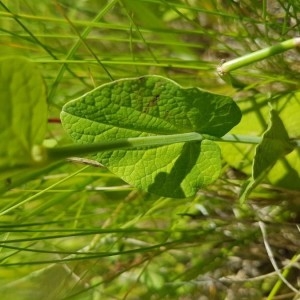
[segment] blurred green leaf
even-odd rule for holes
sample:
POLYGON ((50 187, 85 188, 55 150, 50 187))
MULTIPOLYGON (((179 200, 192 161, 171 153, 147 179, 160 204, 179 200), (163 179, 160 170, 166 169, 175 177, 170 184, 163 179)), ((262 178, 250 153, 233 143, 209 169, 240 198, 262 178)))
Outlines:
POLYGON ((0 171, 28 166, 33 163, 33 156, 34 146, 41 144, 45 136, 47 121, 47 108, 44 83, 35 65, 24 58, 20 57, 9 57, 0 60, 0 120, 0 138, 2 142, 0 150, 0 171))

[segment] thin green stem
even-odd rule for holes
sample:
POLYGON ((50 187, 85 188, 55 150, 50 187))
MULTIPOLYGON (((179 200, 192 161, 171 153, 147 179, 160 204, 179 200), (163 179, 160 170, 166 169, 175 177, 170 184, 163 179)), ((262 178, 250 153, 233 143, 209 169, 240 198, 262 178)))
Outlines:
POLYGON ((224 63, 218 67, 217 71, 220 76, 222 77, 228 73, 232 71, 248 65, 261 60, 268 58, 272 56, 286 51, 300 46, 300 38, 295 38, 285 41, 273 46, 265 48, 243 56, 229 61, 224 63))
POLYGON ((107 141, 98 143, 82 145, 74 145, 62 147, 52 148, 47 148, 46 153, 49 160, 57 160, 66 158, 71 156, 82 155, 99 152, 116 150, 120 149, 124 149, 155 146, 191 141, 199 141, 203 140, 203 136, 198 133, 193 132, 189 133, 169 135, 164 135, 132 138, 115 140, 116 141, 107 141))
MULTIPOLYGON (((65 16, 66 21, 75 29, 77 34, 79 38, 69 51, 66 56, 66 60, 67 60, 73 57, 80 46, 82 42, 86 45, 85 40, 93 28, 92 24, 99 22, 104 15, 116 4, 117 0, 113 0, 106 5, 97 15, 91 23, 87 24, 86 28, 85 29, 82 33, 83 34, 79 34, 78 30, 73 26, 74 22, 69 19, 65 16)), ((65 70, 69 68, 68 67, 65 62, 59 70, 59 71, 54 81, 51 89, 48 96, 49 99, 52 99, 57 89, 58 85, 62 78, 65 70)), ((101 66, 108 76, 112 79, 111 75, 103 64, 99 59, 96 59, 97 63, 101 66)))
POLYGON ((13 176, 13 181, 8 184, 1 184, 0 187, 0 195, 14 188, 22 185, 31 180, 33 180, 42 176, 43 175, 48 173, 60 167, 65 163, 63 162, 55 162, 53 163, 48 165, 42 168, 39 168, 30 172, 27 172, 21 171, 13 176))
MULTIPOLYGON (((283 283, 283 282, 279 277, 277 281, 278 282, 276 282, 266 300, 273 300, 280 289, 283 283)), ((299 254, 295 254, 291 260, 290 259, 290 264, 292 265, 297 262, 300 258, 300 256, 299 254)), ((289 273, 290 273, 291 269, 291 267, 287 267, 289 268, 285 268, 283 272, 282 271, 282 276, 285 278, 287 278, 289 273)))
MULTIPOLYGON (((204 135, 194 132, 189 133, 166 135, 140 137, 124 139, 120 139, 113 141, 107 141, 98 143, 81 145, 74 145, 62 147, 44 149, 47 159, 48 160, 53 161, 67 158, 73 156, 80 156, 93 153, 123 149, 127 149, 145 147, 149 147, 193 141, 200 141, 206 139, 210 139, 219 142, 241 143, 254 144, 258 144, 262 141, 262 137, 229 134, 225 135, 221 138, 217 138, 212 136, 204 135)), ((300 147, 300 140, 292 140, 296 147, 300 147)))
POLYGON ((44 189, 43 189, 37 193, 16 204, 4 209, 5 210, 0 211, 0 216, 2 216, 15 209, 37 198, 43 194, 47 192, 53 188, 64 182, 69 179, 75 176, 90 166, 86 166, 68 176, 60 180, 48 187, 44 189))
POLYGON ((242 135, 229 134, 225 135, 221 138, 220 138, 215 141, 223 142, 238 143, 253 144, 257 144, 261 143, 262 139, 262 137, 254 136, 242 135))

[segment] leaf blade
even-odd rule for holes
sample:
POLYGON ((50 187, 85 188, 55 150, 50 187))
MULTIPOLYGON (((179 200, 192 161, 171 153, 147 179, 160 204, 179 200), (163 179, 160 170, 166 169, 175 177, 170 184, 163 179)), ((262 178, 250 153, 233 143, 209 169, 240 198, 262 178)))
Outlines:
POLYGON ((252 166, 252 175, 250 179, 246 182, 242 189, 240 197, 240 201, 244 202, 253 190, 265 176, 275 164, 278 160, 291 152, 295 149, 295 145, 290 141, 288 134, 282 121, 277 111, 271 108, 270 113, 270 121, 267 129, 264 133, 261 142, 257 146, 255 150, 255 154, 252 166))
MULTIPOLYGON (((231 98, 214 94, 195 88, 183 88, 173 81, 160 76, 153 75, 136 78, 124 79, 103 85, 77 99, 73 100, 65 105, 61 113, 62 124, 74 140, 81 143, 92 143, 127 138, 166 135, 182 133, 195 132, 216 136, 222 136, 240 121, 241 115, 240 110, 231 98)), ((221 168, 220 148, 213 142, 205 140, 201 142, 178 143, 173 145, 114 151, 99 153, 93 157, 106 166, 114 173, 118 175, 126 181, 141 189, 164 196, 181 198, 194 195, 199 188, 212 182, 217 178, 221 168), (211 160, 211 166, 205 162, 211 160)))

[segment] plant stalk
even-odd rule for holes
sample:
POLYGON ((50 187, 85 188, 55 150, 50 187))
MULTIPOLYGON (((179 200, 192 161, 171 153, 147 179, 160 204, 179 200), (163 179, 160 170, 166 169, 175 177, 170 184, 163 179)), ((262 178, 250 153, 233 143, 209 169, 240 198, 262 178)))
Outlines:
POLYGON ((224 76, 232 71, 248 65, 253 63, 267 58, 272 56, 286 51, 300 46, 300 38, 292 38, 292 39, 285 41, 273 46, 265 48, 243 56, 229 61, 222 64, 217 68, 217 71, 220 77, 224 77, 224 76))
MULTIPOLYGON (((52 148, 45 148, 41 149, 40 153, 43 153, 43 159, 36 159, 37 164, 65 159, 74 156, 82 156, 99 152, 127 149, 150 147, 160 146, 178 143, 207 140, 212 140, 216 142, 242 143, 249 144, 258 144, 262 141, 262 137, 231 134, 227 134, 220 138, 194 132, 187 133, 168 135, 163 135, 140 137, 131 138, 114 140, 115 141, 107 141, 91 144, 77 144, 68 146, 52 148)), ((300 147, 300 140, 291 140, 295 147, 300 147)))

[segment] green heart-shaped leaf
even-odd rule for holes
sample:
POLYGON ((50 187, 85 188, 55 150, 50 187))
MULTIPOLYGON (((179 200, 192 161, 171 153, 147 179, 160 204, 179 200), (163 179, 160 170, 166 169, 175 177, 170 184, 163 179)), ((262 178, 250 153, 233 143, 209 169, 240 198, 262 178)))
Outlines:
MULTIPOLYGON (((120 139, 194 132, 221 137, 240 121, 241 113, 234 101, 229 97, 213 94, 197 88, 183 88, 174 82, 161 76, 152 75, 135 78, 118 80, 101 86, 77 99, 71 101, 64 106, 61 115, 62 123, 64 127, 74 140, 81 143, 92 143, 120 139)), ((194 195, 198 189, 213 182, 218 176, 221 168, 220 148, 211 140, 202 140, 204 141, 185 142, 168 145, 134 149, 118 150, 98 153, 94 156, 96 160, 107 166, 110 170, 129 183, 144 190, 164 196, 179 198, 194 195)))

